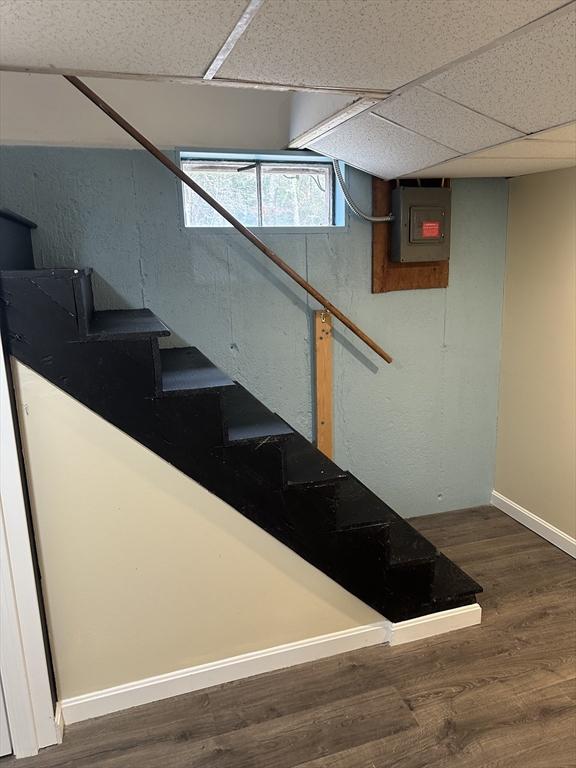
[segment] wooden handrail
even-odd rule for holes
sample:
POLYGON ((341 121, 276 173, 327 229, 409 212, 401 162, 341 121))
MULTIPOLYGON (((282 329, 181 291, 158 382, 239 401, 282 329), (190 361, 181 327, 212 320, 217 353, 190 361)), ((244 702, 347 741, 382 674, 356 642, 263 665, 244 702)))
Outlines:
POLYGON ((169 158, 76 76, 64 75, 62 76, 81 92, 185 184, 203 199, 237 230, 318 302, 377 354, 388 363, 392 363, 392 357, 325 297, 282 259, 253 232, 243 224, 169 158))

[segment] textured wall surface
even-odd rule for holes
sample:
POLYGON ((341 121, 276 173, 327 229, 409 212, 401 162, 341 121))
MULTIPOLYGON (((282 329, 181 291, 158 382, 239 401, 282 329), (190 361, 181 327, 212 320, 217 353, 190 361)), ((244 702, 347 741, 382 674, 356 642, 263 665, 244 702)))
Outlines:
MULTIPOLYGON (((493 485, 503 276, 505 256, 507 191, 506 180, 454 180, 453 185, 452 246, 449 289, 371 295, 370 290, 371 228, 353 217, 346 228, 324 234, 265 234, 264 239, 345 311, 395 357, 395 363, 388 367, 339 325, 335 339, 335 390, 336 459, 406 517, 488 502, 493 485)), ((100 308, 149 306, 173 329, 175 341, 195 345, 308 437, 312 430, 311 320, 307 297, 236 233, 200 232, 184 229, 178 185, 161 166, 141 151, 6 147, 1 150, 0 203, 39 223, 34 236, 38 266, 93 266, 96 272, 96 302, 100 308)), ((359 204, 370 207, 370 181, 366 175, 353 171, 350 185, 359 204)))

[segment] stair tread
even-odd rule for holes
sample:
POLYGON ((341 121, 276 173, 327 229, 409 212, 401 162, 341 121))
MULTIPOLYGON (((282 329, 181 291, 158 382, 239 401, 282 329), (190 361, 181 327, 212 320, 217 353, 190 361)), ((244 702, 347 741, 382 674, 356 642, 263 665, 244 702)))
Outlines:
POLYGON ((298 435, 286 446, 285 453, 286 481, 288 486, 323 483, 346 478, 348 474, 328 458, 304 438, 298 435))
POLYGON ((229 442, 237 442, 269 437, 276 437, 293 434, 292 428, 277 415, 273 413, 258 400, 241 386, 237 386, 226 391, 224 402, 224 417, 229 442))
POLYGON ((148 309, 134 309, 132 310, 111 310, 95 311, 90 319, 88 337, 94 340, 161 337, 170 335, 170 331, 167 326, 148 309))
POLYGON ((234 381, 223 372, 196 348, 190 347, 183 348, 165 348, 160 350, 160 355, 162 371, 162 392, 167 393, 179 393, 234 386, 234 381))

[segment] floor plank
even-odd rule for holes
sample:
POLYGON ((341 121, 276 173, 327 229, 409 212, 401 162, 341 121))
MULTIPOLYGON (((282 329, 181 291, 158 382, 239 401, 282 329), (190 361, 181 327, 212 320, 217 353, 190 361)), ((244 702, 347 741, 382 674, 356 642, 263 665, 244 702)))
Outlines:
POLYGON ((214 768, 576 768, 576 562, 494 508, 483 507, 414 519, 411 523, 484 585, 482 626, 394 648, 373 647, 214 688, 70 726, 63 745, 42 751, 39 757, 26 760, 1 759, 2 768, 214 768))

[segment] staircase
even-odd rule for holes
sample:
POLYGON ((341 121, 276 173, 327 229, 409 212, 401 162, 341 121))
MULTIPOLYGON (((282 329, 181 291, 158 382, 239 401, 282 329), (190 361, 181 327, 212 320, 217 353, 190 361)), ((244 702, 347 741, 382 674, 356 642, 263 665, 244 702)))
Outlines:
POLYGON ((350 473, 339 468, 289 425, 218 368, 198 348, 160 348, 159 339, 170 335, 169 329, 148 309, 95 311, 90 269, 37 269, 0 272, 0 306, 10 354, 198 482, 391 621, 396 622, 473 603, 481 587, 455 565, 350 473))

